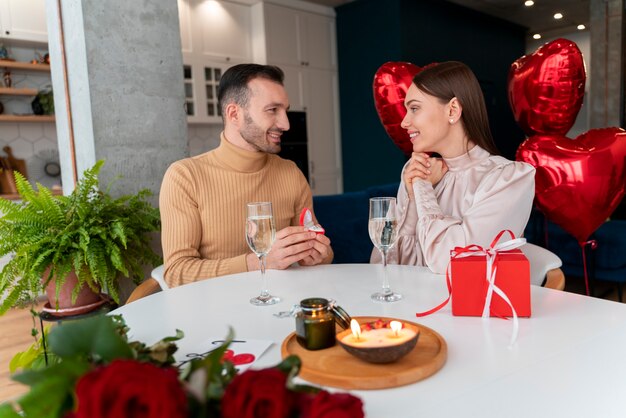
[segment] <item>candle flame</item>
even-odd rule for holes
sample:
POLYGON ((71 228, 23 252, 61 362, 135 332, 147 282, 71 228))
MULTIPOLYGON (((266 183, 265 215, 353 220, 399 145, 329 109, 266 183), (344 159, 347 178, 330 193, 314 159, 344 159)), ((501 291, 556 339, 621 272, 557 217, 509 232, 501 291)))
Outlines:
POLYGON ((357 320, 353 319, 351 319, 351 323, 350 324, 353 336, 354 336, 356 340, 359 340, 360 338, 361 333, 361 329, 359 324, 357 320))
POLYGON ((390 324, 390 326, 396 337, 399 335, 399 332, 402 328, 402 323, 398 321, 391 321, 390 324))

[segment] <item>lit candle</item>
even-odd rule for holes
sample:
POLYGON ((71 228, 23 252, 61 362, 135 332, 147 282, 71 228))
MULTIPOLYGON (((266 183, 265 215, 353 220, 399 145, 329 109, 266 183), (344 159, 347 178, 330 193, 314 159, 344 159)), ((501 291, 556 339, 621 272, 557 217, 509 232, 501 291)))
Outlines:
POLYGON ((401 331, 402 327, 402 323, 398 321, 391 321, 390 324, 390 328, 391 328, 393 333, 392 335, 394 338, 398 338, 399 336, 399 332, 401 331))
POLYGON ((361 331, 360 325, 356 319, 351 319, 351 324, 350 322, 352 334, 352 339, 355 343, 360 341, 361 331))
POLYGON ((357 321, 353 319, 351 323, 352 334, 346 335, 341 341, 345 344, 353 346, 366 347, 381 347, 397 345, 401 344, 413 338, 418 332, 411 327, 403 327, 402 323, 398 321, 392 321, 389 328, 383 328, 367 330, 361 330, 360 326, 357 321))

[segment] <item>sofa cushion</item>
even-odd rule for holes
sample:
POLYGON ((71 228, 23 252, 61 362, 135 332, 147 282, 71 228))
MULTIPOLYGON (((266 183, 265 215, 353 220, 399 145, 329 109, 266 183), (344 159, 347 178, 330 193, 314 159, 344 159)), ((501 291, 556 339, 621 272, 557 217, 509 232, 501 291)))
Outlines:
POLYGON ((368 231, 369 207, 369 197, 396 196, 399 183, 392 183, 387 185, 374 186, 362 191, 322 196, 314 196, 313 201, 314 211, 319 223, 324 227, 334 252, 334 258, 333 263, 369 263, 370 257, 373 247, 368 231))
POLYGON ((318 221, 325 230, 334 252, 334 258, 333 263, 368 263, 372 247, 368 232, 368 223, 369 211, 367 203, 368 195, 363 191, 335 195, 315 196, 313 200, 314 211, 318 221))
MULTIPOLYGON (((587 247, 586 251, 590 276, 603 280, 626 282, 626 220, 612 220, 603 224, 589 237, 597 241, 597 247, 594 251, 587 247)), ((581 247, 575 238, 553 222, 545 221, 540 212, 533 212, 525 231, 525 235, 529 242, 544 246, 559 256, 563 263, 563 270, 565 274, 580 277, 584 276, 581 247), (547 225, 547 244, 544 234, 547 225)))

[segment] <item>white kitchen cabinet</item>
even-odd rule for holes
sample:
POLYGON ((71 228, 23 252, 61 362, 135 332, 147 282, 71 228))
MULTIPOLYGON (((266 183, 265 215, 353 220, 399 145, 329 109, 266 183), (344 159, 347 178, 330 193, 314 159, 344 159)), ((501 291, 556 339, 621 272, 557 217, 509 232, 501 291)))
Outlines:
POLYGON ((181 41, 183 54, 191 54, 208 59, 214 62, 222 62, 229 63, 234 61, 241 62, 250 60, 252 55, 251 48, 251 6, 216 0, 178 0, 181 34, 181 41))
POLYGON ((335 20, 330 17, 280 6, 269 3, 265 3, 264 8, 264 22, 266 34, 266 41, 267 61, 277 64, 328 69, 336 69, 335 32, 335 20))
POLYGON ((46 16, 45 0, 0 0, 0 39, 5 40, 13 40, 48 43, 46 16))
POLYGON ((190 5, 189 0, 177 0, 179 16, 180 35, 181 41, 181 48, 183 55, 187 54, 192 53, 193 49, 194 42, 192 30, 191 19, 192 21, 191 13, 191 9, 190 5))
POLYGON ((312 68, 302 70, 303 89, 306 99, 306 112, 309 123, 307 127, 310 183, 315 195, 334 194, 341 192, 343 183, 342 179, 339 125, 339 110, 336 92, 338 88, 338 77, 336 72, 331 70, 320 70, 312 68))
POLYGON ((189 123, 222 123, 221 115, 217 100, 217 87, 222 73, 232 65, 252 61, 251 40, 252 36, 251 25, 251 6, 224 1, 212 0, 178 0, 180 31, 185 77, 184 82, 187 119, 189 123))
POLYGON ((285 73, 285 80, 284 84, 289 97, 291 110, 305 111, 307 116, 307 143, 309 163, 309 176, 311 188, 316 195, 337 193, 342 189, 339 141, 335 139, 339 138, 338 113, 338 101, 334 99, 336 90, 338 85, 336 72, 332 70, 323 70, 283 65, 281 67, 285 73))
POLYGON ((211 61, 204 59, 184 59, 184 82, 187 117, 188 122, 193 123, 222 123, 221 115, 221 111, 218 105, 217 90, 221 76, 229 67, 236 64, 237 62, 229 63, 229 64, 211 61))
POLYGON ((313 193, 317 195, 342 193, 342 176, 339 120, 338 93, 338 79, 336 65, 335 21, 333 17, 265 2, 253 7, 253 27, 255 43, 255 60, 279 66, 285 73, 285 87, 289 96, 291 109, 306 112, 307 130, 307 150, 309 162, 309 180, 313 193))

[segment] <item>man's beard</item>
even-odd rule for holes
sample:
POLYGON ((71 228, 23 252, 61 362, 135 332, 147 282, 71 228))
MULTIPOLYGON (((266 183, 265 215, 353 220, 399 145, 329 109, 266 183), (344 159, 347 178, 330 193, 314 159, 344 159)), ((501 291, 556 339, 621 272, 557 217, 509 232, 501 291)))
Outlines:
MULTIPOLYGON (((245 126, 240 131, 241 137, 252 146, 259 151, 277 155, 281 150, 281 145, 270 142, 267 138, 268 133, 259 127, 253 120, 247 112, 244 115, 245 126)), ((268 131, 279 132, 283 132, 277 129, 271 129, 268 131)))

